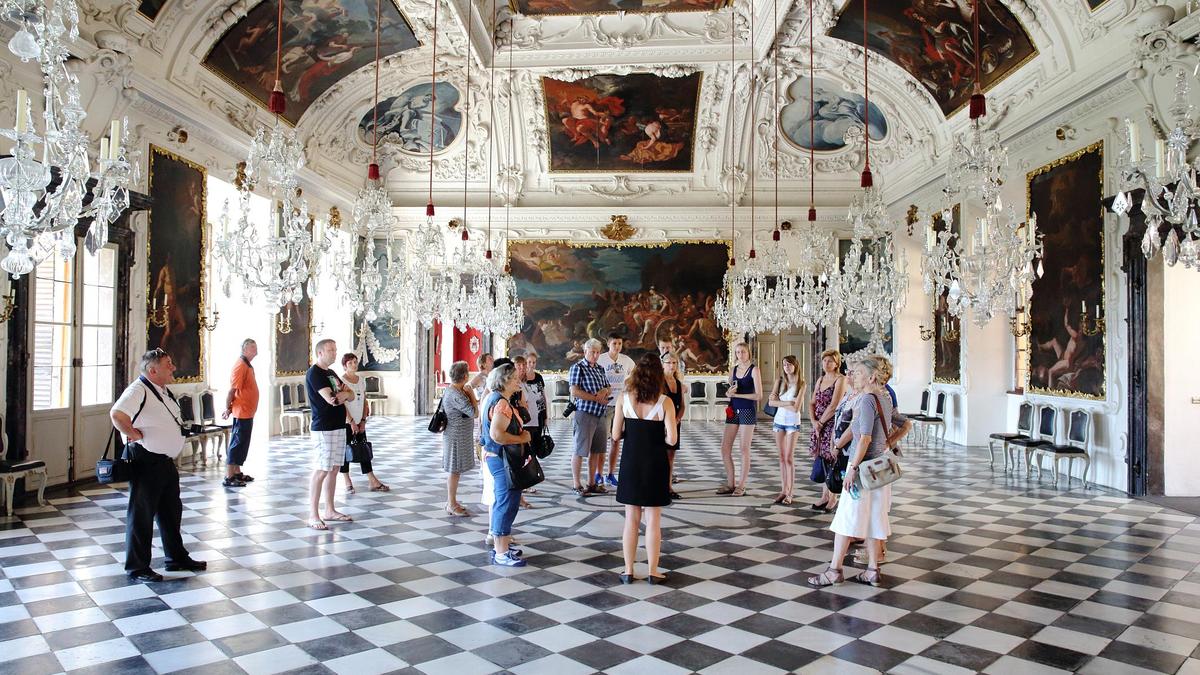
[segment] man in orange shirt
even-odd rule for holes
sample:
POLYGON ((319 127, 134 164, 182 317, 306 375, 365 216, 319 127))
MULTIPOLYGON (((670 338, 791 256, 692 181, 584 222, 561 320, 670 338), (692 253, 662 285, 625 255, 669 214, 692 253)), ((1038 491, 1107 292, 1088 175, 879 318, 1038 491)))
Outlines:
POLYGON ((233 368, 228 396, 222 418, 227 419, 233 415, 232 429, 227 454, 227 465, 226 476, 223 482, 224 487, 243 487, 255 478, 244 474, 241 470, 248 454, 253 426, 253 420, 258 405, 259 393, 251 361, 257 356, 257 345, 253 339, 245 339, 242 344, 241 356, 233 368))

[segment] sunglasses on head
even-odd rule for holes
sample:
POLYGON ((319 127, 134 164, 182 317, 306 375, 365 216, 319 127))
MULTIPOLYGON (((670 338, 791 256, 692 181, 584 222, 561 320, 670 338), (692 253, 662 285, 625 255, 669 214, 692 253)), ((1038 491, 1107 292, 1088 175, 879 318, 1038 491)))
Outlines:
POLYGON ((160 348, 155 348, 148 351, 147 354, 155 356, 164 356, 168 354, 164 349, 160 348))

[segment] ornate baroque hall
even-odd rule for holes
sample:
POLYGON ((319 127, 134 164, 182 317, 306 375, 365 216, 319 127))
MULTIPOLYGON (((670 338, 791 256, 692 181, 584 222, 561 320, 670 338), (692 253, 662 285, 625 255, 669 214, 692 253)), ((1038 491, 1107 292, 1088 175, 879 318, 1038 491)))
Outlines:
POLYGON ((105 673, 591 674, 757 673, 1200 673, 1200 385, 1191 365, 1200 328, 1200 4, 1194 0, 0 0, 0 340, 9 356, 0 365, 0 674, 105 673))

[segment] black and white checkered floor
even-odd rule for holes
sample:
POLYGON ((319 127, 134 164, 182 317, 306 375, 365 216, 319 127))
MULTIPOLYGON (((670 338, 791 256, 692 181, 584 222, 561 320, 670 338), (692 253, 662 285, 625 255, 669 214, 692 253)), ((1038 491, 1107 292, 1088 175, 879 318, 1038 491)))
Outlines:
MULTIPOLYGON (((256 482, 241 491, 220 487, 217 466, 183 475, 184 537, 195 558, 210 561, 205 574, 170 574, 161 584, 131 584, 122 573, 125 494, 101 488, 21 511, 0 530, 0 672, 27 675, 60 672, 353 673, 584 673, 971 672, 1200 673, 1200 521, 1183 514, 1073 482, 1072 490, 991 471, 984 450, 910 448, 906 476, 895 491, 885 588, 850 583, 824 590, 808 589, 803 580, 828 561, 831 517, 808 510, 816 491, 803 479, 807 493, 792 507, 767 506, 777 487, 773 443, 762 425, 756 438, 752 490, 743 499, 713 496, 720 474, 718 424, 686 423, 679 465, 684 499, 664 512, 663 568, 671 572, 669 587, 618 583, 622 513, 610 494, 581 500, 569 493, 567 425, 556 422, 560 449, 547 461, 548 480, 518 517, 516 531, 530 566, 521 570, 487 566, 482 515, 463 520, 445 515, 440 440, 424 431, 425 419, 375 419, 376 472, 393 487, 391 493, 370 493, 355 467, 358 494, 339 494, 340 508, 356 519, 324 533, 305 528, 308 437, 274 438, 256 482)), ((479 513, 477 472, 465 480, 463 499, 479 513)))

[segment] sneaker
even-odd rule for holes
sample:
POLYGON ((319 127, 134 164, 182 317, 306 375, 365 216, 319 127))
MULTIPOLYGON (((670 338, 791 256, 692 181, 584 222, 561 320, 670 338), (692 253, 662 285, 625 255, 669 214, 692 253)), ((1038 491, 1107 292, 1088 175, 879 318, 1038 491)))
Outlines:
POLYGON ((514 556, 510 551, 508 554, 496 555, 493 553, 490 558, 490 563, 494 565, 510 567, 522 567, 527 566, 526 562, 518 557, 514 556))
POLYGON ((614 488, 618 486, 618 482, 616 477, 610 472, 607 476, 606 481, 608 485, 614 487, 614 488))
POLYGON ((523 550, 519 548, 514 544, 510 544, 508 548, 508 555, 514 557, 521 557, 523 554, 523 550))
POLYGON ((222 485, 226 487, 234 487, 238 488, 246 486, 246 483, 235 477, 228 477, 223 480, 222 485))

